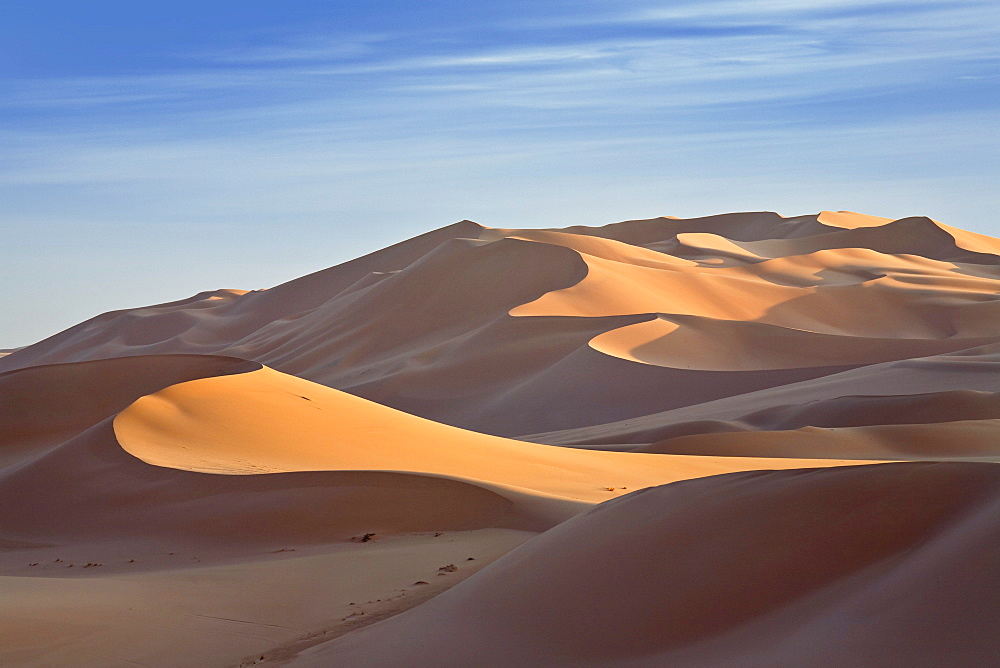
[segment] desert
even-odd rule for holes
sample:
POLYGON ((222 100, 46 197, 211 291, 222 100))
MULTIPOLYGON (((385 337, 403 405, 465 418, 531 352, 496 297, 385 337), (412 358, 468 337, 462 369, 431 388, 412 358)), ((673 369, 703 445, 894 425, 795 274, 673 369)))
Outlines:
POLYGON ((788 217, 766 211, 639 219, 598 226, 508 229, 461 221, 265 290, 212 289, 177 301, 104 313, 0 358, 0 664, 14 666, 890 666, 997 665, 1000 647, 1000 240, 921 217, 893 219, 842 211, 788 217))

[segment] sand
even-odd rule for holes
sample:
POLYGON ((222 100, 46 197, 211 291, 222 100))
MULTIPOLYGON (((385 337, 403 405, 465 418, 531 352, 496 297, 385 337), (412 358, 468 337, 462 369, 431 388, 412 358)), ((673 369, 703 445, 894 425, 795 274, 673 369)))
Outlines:
POLYGON ((598 506, 513 551, 479 574, 424 605, 385 622, 304 651, 291 666, 623 665, 650 666, 827 665, 991 665, 1000 649, 995 627, 998 547, 995 526, 1000 517, 1000 469, 992 464, 927 463, 724 475, 659 487, 598 506))
POLYGON ((997 511, 1000 499, 1000 241, 919 217, 891 220, 846 211, 787 218, 771 213, 726 214, 693 219, 661 218, 558 230, 495 229, 464 221, 264 291, 216 290, 171 303, 103 314, 28 347, 0 354, 0 664, 17 666, 466 665, 994 665, 1000 660, 997 511))

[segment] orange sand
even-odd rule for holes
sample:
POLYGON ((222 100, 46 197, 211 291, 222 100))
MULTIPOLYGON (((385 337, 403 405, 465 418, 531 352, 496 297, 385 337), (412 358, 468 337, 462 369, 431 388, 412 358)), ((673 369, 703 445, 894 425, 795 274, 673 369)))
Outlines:
POLYGON ((921 218, 890 220, 844 211, 789 218, 770 213, 727 214, 694 219, 661 218, 559 230, 490 229, 466 220, 265 291, 220 290, 165 304, 104 314, 29 347, 0 354, 0 664, 15 666, 142 665, 154 666, 317 665, 369 666, 648 665, 992 665, 1000 661, 1000 541, 995 530, 1000 497, 1000 241, 921 218))

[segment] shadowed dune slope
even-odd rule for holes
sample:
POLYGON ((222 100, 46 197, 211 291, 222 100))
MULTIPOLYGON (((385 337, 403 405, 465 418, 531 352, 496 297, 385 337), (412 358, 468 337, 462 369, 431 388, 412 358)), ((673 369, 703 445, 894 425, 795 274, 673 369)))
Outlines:
MULTIPOLYGON (((248 545, 281 546, 345 540, 358 533, 473 529, 491 526, 546 527, 557 521, 519 515, 510 500, 481 486, 448 479, 402 473, 361 471, 305 472, 266 476, 217 476, 151 466, 122 450, 112 428, 113 416, 141 397, 188 380, 244 374, 263 368, 257 363, 222 356, 159 355, 31 367, 0 375, 0 413, 5 421, 0 440, 0 505, 5 509, 0 534, 0 547, 6 549, 55 548, 62 557, 88 544, 89 554, 140 556, 182 543, 200 545, 202 550, 236 555, 248 545)), ((560 519, 580 510, 574 503, 556 504, 560 519)))
POLYGON ((1000 651, 994 621, 1000 612, 997 523, 1000 518, 1000 465, 935 463, 732 474, 656 487, 606 503, 523 545, 472 578, 417 609, 303 653, 292 666, 626 665, 731 666, 756 665, 782 666, 991 665, 1000 651))
POLYGON ((543 530, 594 504, 636 488, 687 478, 752 468, 801 466, 800 460, 686 457, 575 451, 507 440, 438 424, 242 360, 222 357, 177 355, 133 357, 27 368, 2 375, 4 416, 12 430, 3 432, 0 502, 7 509, 0 537, 7 545, 180 539, 214 545, 312 543, 346 539, 358 533, 502 527, 543 530))
MULTIPOLYGON (((770 456, 796 456, 877 459, 923 459, 1000 458, 1000 393, 969 390, 958 390, 914 395, 866 396, 845 396, 790 405, 777 405, 731 419, 689 419, 656 426, 641 425, 638 432, 603 434, 619 450, 684 454, 770 456), (628 444, 626 438, 654 438, 656 442, 644 445, 628 444)), ((600 436, 592 436, 596 441, 589 446, 600 449, 600 436)), ((542 436, 554 440, 558 433, 542 436)), ((580 429, 560 435, 566 438, 580 429)))
POLYGON ((751 425, 775 429, 797 428, 802 426, 837 427, 902 424, 927 424, 952 421, 1000 419, 1000 392, 969 390, 954 390, 907 395, 891 395, 887 396, 869 395, 843 396, 832 399, 764 409, 741 417, 741 421, 751 425))
POLYGON ((779 430, 810 426, 841 427, 988 419, 995 418, 992 397, 1000 392, 1000 346, 993 344, 956 353, 877 364, 826 376, 675 409, 645 415, 625 421, 608 422, 593 427, 569 429, 525 436, 530 441, 562 445, 648 444, 683 435, 745 429, 779 430))
POLYGON ((114 430, 125 451, 150 464, 184 470, 228 474, 250 474, 311 470, 358 470, 401 471, 459 479, 517 495, 524 503, 555 504, 574 513, 589 505, 623 493, 622 488, 635 489, 679 479, 761 467, 788 468, 802 465, 801 460, 765 459, 684 457, 575 450, 522 442, 467 431, 420 418, 323 386, 266 368, 239 376, 217 377, 179 384, 140 399, 114 419, 114 430))
POLYGON ((834 465, 836 461, 731 457, 697 457, 581 451, 513 441, 430 422, 269 368, 247 371, 240 361, 227 368, 246 372, 187 381, 141 397, 113 418, 107 418, 0 471, 0 503, 9 508, 0 537, 12 544, 54 544, 145 539, 186 541, 216 546, 310 544, 344 540, 358 533, 473 529, 487 526, 542 531, 597 503, 638 488, 676 480, 747 469, 834 465))
POLYGON ((944 422, 931 424, 878 425, 862 427, 824 428, 808 426, 793 430, 765 431, 736 431, 683 435, 635 448, 630 451, 715 456, 796 457, 850 459, 913 460, 981 459, 1000 462, 1000 419, 944 422))
POLYGON ((36 366, 0 374, 0 415, 4 421, 0 433, 0 471, 24 458, 39 454, 48 446, 57 445, 122 410, 138 398, 177 383, 202 377, 241 373, 261 368, 261 364, 223 356, 163 355, 109 359, 89 362, 36 366))
POLYGON ((590 343, 594 349, 616 357, 659 366, 707 371, 748 371, 825 366, 872 364, 890 360, 924 357, 996 342, 996 336, 961 339, 925 339, 860 337, 819 333, 755 322, 727 321, 689 316, 663 315, 656 319, 624 327, 595 337, 590 343), (709 346, 705 342, 725 342, 725 345, 709 346))
POLYGON ((108 419, 36 460, 0 477, 0 502, 7 509, 0 537, 12 544, 64 546, 55 556, 82 551, 71 546, 90 545, 88 554, 110 554, 115 561, 197 545, 200 555, 215 554, 222 560, 246 558, 248 548, 268 549, 346 541, 356 534, 459 530, 498 526, 545 528, 545 521, 514 512, 512 501, 481 486, 448 479, 391 472, 351 471, 281 473, 267 476, 215 475, 150 466, 122 451, 108 419))
POLYGON ((626 221, 602 227, 498 229, 463 221, 264 291, 217 290, 170 303, 105 313, 29 347, 0 353, 0 664, 44 666, 108 665, 579 666, 995 666, 1000 658, 1000 532, 1000 241, 917 217, 893 220, 840 211, 788 218, 767 212, 626 221))
POLYGON ((1000 242, 917 217, 893 221, 846 212, 825 213, 788 218, 771 213, 741 213, 690 219, 633 220, 598 228, 572 227, 559 230, 492 229, 464 221, 265 291, 217 291, 170 304, 108 313, 0 359, 0 369, 110 357, 168 353, 233 355, 438 421, 506 436, 594 426, 894 360, 950 353, 1000 341, 1000 242), (575 410, 552 387, 568 390, 593 406, 585 387, 600 387, 606 377, 618 388, 604 394, 599 411, 575 410))

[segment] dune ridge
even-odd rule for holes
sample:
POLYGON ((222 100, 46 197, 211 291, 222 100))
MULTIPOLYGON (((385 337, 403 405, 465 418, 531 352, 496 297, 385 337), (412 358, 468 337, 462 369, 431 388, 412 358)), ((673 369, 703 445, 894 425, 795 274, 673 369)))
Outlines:
MULTIPOLYGON (((572 227, 561 230, 496 230, 465 220, 341 265, 263 291, 206 293, 182 302, 106 314, 0 359, 0 370, 39 364, 157 353, 223 354, 247 359, 437 421, 508 437, 593 425, 588 410, 570 414, 560 397, 549 400, 551 384, 578 384, 580 378, 620 377, 622 387, 655 385, 661 411, 719 398, 720 389, 732 386, 733 395, 881 362, 957 351, 1000 341, 991 323, 1000 318, 996 287, 1000 272, 1000 250, 994 240, 953 229, 926 218, 887 220, 844 212, 785 218, 773 213, 726 214, 701 218, 636 220, 596 228, 572 227), (671 351, 691 348, 690 339, 711 339, 685 366, 671 351), (712 388, 712 393, 667 392, 675 384, 712 388), (797 376, 744 373, 748 370, 788 370, 797 376), (678 368, 710 374, 698 378, 675 374, 678 368), (720 353, 728 348, 747 351, 737 359, 720 353), (496 413, 519 415, 516 421, 492 418, 496 413), (799 348, 815 349, 816 358, 797 354, 799 348), (636 360, 646 366, 667 365, 663 370, 636 368, 636 360), (715 373, 739 374, 720 383, 715 373)), ((599 422, 612 422, 648 414, 641 392, 624 390, 603 401, 599 422)))
POLYGON ((27 451, 62 442, 122 410, 138 398, 186 380, 244 372, 259 368, 259 364, 235 358, 220 356, 166 355, 119 358, 74 364, 60 364, 29 367, 0 374, 0 404, 4 417, 4 428, 0 435, 0 468, 13 461, 16 451, 27 451))
POLYGON ((994 665, 1000 657, 993 621, 1000 615, 1000 541, 995 530, 1000 498, 1000 241, 920 217, 897 219, 827 211, 793 218, 767 212, 625 221, 604 226, 538 230, 490 228, 465 220, 266 290, 215 290, 169 303, 105 313, 28 347, 0 353, 0 663, 13 666, 490 665, 887 666, 994 665))
MULTIPOLYGON (((669 437, 685 424, 738 421, 747 414, 807 404, 821 408, 829 402, 842 401, 859 405, 864 402, 850 400, 850 396, 884 397, 886 401, 909 402, 912 397, 930 393, 958 391, 1000 393, 1000 346, 993 344, 953 353, 870 365, 821 377, 678 408, 584 428, 576 428, 526 435, 525 440, 561 445, 649 444, 669 437)), ((871 418, 849 418, 836 426, 867 426, 873 422, 871 418)), ((755 424, 756 429, 782 429, 784 422, 778 421, 755 424)), ((952 404, 953 415, 961 415, 964 408, 952 404)), ((900 423, 899 416, 888 418, 894 424, 900 423)), ((923 415, 915 410, 912 415, 923 415)))
MULTIPOLYGON (((220 376, 181 383, 137 400, 113 419, 115 436, 125 451, 153 466, 190 471, 229 474, 256 474, 294 471, 359 470, 403 471, 471 480, 589 504, 604 501, 627 491, 684 478, 731 471, 746 464, 744 459, 667 457, 554 448, 466 431, 410 415, 266 367, 240 376, 220 376)), ((797 458, 787 461, 761 459, 754 464, 776 468, 799 467, 803 460, 797 458)), ((571 507, 571 515, 582 508, 571 507)))

